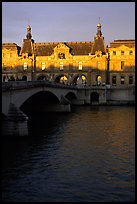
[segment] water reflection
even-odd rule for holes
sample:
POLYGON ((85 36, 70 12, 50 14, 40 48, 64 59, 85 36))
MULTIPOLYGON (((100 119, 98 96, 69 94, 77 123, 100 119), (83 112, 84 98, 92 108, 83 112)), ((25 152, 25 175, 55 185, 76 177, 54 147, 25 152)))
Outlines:
POLYGON ((22 201, 27 202, 31 201, 50 202, 95 202, 110 202, 114 201, 125 202, 133 202, 135 198, 135 181, 135 142, 135 111, 134 107, 102 107, 74 107, 72 114, 62 114, 58 115, 54 114, 49 116, 42 115, 32 116, 29 122, 29 137, 3 141, 3 174, 2 178, 3 200, 13 202, 22 201))

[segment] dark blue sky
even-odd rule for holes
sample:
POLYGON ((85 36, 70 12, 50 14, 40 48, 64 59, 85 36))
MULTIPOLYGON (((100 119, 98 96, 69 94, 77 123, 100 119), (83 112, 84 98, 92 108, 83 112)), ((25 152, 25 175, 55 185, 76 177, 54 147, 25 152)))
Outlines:
POLYGON ((12 42, 16 43, 21 46, 23 39, 26 38, 26 29, 28 24, 30 24, 32 31, 32 38, 37 42, 56 42, 60 41, 64 42, 77 41, 93 41, 96 34, 98 21, 100 16, 100 22, 102 26, 102 33, 105 39, 105 43, 109 45, 110 42, 116 39, 135 39, 135 2, 2 2, 2 42, 12 42))

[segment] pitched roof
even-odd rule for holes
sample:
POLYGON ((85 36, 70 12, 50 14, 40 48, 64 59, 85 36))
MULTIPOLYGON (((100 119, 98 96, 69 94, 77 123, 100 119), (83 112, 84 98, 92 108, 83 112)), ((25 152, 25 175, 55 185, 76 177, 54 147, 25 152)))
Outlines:
POLYGON ((134 47, 135 47, 135 40, 129 40, 131 39, 127 40, 114 40, 114 41, 110 43, 110 47, 112 48, 113 46, 113 48, 120 47, 118 46, 124 45, 131 48, 134 47))
POLYGON ((23 44, 21 49, 20 54, 24 53, 28 53, 30 55, 34 54, 33 53, 33 42, 35 42, 31 39, 24 39, 23 44))
POLYGON ((102 36, 98 36, 94 38, 94 42, 93 47, 91 53, 91 54, 95 54, 96 51, 101 51, 103 55, 104 54, 106 53, 106 50, 104 42, 104 38, 102 36))
MULTIPOLYGON (((91 42, 64 42, 64 44, 70 48, 70 53, 73 55, 89 55, 87 54, 91 53, 92 44, 94 43, 91 42)), ((63 43, 61 42, 51 42, 47 43, 35 43, 35 51, 38 56, 49 56, 54 53, 54 49, 59 43, 63 43)))
POLYGON ((54 50, 54 48, 59 44, 57 43, 35 43, 34 47, 36 55, 41 56, 51 56, 49 55, 53 54, 54 50))
POLYGON ((17 49, 18 53, 19 54, 21 47, 19 46, 15 43, 2 43, 2 49, 5 49, 3 48, 8 49, 14 51, 15 50, 16 51, 17 49))
POLYGON ((69 46, 67 47, 70 47, 70 53, 73 55, 89 55, 87 54, 91 53, 92 45, 93 47, 93 42, 89 42, 91 41, 87 42, 71 42, 65 43, 69 46))

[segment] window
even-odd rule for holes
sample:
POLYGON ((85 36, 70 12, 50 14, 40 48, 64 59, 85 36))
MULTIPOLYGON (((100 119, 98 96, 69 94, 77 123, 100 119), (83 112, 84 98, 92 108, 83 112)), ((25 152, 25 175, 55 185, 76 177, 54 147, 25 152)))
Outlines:
POLYGON ((12 53, 10 53, 10 59, 12 57, 12 53))
POLYGON ((113 51, 113 55, 116 55, 116 51, 113 51))
POLYGON ((45 62, 42 62, 42 70, 45 70, 45 62))
POLYGON ((60 62, 60 70, 63 70, 63 62, 60 62))
POLYGON ((3 53, 3 59, 5 57, 5 53, 3 53))
POLYGON ((100 62, 97 62, 97 69, 101 68, 100 67, 100 62))
POLYGON ((28 69, 27 68, 27 62, 24 62, 24 70, 28 69))
POLYGON ((79 65, 78 70, 82 70, 82 62, 79 62, 79 65))
POLYGON ((121 76, 121 84, 124 84, 125 78, 124 80, 124 76, 121 76))
POLYGON ((124 67, 124 61, 121 61, 121 71, 124 67))
POLYGON ((121 55, 124 55, 124 51, 121 51, 121 55))
POLYGON ((131 49, 129 52, 129 55, 133 55, 133 51, 131 49))
POLYGON ((116 85, 116 76, 112 76, 112 84, 115 85, 116 85))
POLYGON ((129 84, 133 84, 133 76, 129 76, 129 84))

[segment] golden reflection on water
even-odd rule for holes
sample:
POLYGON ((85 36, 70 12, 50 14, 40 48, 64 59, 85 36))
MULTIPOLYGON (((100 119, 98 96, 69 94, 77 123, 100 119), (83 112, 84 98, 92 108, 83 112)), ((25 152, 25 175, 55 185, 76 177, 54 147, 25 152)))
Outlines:
MULTIPOLYGON (((134 160, 135 145, 134 141, 135 135, 135 112, 134 108, 129 107, 95 107, 95 110, 87 108, 84 108, 82 111, 76 110, 73 117, 68 121, 66 126, 64 128, 63 146, 59 148, 68 148, 70 151, 67 152, 68 156, 75 153, 74 157, 78 156, 80 150, 83 157, 83 164, 84 162, 84 157, 90 161, 88 162, 93 162, 93 156, 100 160, 102 159, 106 164, 112 161, 113 163, 113 168, 123 168, 120 165, 121 159, 123 163, 126 162, 126 159, 130 159, 131 156, 134 160)), ((124 166, 122 171, 128 171, 124 166)), ((72 157, 73 159, 73 154, 72 157)))

